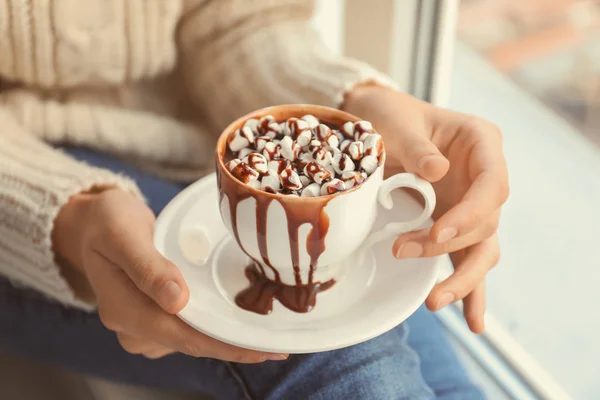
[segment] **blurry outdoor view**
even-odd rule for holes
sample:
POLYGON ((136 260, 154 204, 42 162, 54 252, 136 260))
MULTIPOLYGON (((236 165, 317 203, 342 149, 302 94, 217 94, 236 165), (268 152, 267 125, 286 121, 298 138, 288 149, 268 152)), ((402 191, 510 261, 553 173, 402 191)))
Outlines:
POLYGON ((490 62, 524 89, 538 98, 594 142, 600 145, 600 1, 596 0, 462 0, 459 16, 458 29, 460 39, 479 52, 490 62))

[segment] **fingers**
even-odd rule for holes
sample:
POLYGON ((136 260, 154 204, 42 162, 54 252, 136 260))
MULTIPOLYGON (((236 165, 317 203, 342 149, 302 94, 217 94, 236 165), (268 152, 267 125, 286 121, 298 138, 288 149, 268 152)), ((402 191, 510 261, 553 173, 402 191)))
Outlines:
POLYGON ((471 329, 476 333, 483 331, 483 317, 485 310, 485 286, 483 282, 488 271, 498 262, 500 253, 497 237, 492 237, 457 253, 458 257, 454 257, 455 265, 455 272, 445 280, 437 284, 432 290, 426 301, 427 306, 431 311, 436 311, 453 302, 464 299, 465 316, 471 329))
POLYGON ((485 328, 485 311, 486 307, 485 290, 485 280, 482 280, 479 284, 463 301, 464 308, 463 312, 468 325, 471 331, 477 334, 483 333, 485 328))
POLYGON ((508 195, 507 189, 502 189, 503 185, 499 183, 500 178, 493 174, 489 173, 485 173, 478 176, 460 202, 439 218, 437 222, 432 226, 430 234, 432 239, 437 243, 443 243, 456 237, 467 234, 479 226, 494 212, 504 203, 508 195))
POLYGON ((121 346, 128 352, 132 354, 140 354, 153 359, 162 357, 174 353, 174 351, 153 341, 142 337, 120 332, 117 333, 117 338, 121 346))
POLYGON ((165 311, 171 314, 179 312, 187 303, 189 299, 189 290, 185 281, 179 269, 171 262, 166 259, 152 247, 147 249, 145 253, 130 254, 130 262, 122 266, 124 270, 136 286, 140 290, 152 299, 165 311))
POLYGON ((457 205, 452 208, 438 219, 431 229, 431 238, 438 243, 442 243, 455 237, 463 235, 475 229, 492 213, 500 208, 506 201, 509 195, 508 174, 505 161, 501 150, 501 139, 496 127, 485 121, 469 123, 458 135, 472 135, 464 141, 474 143, 470 153, 468 173, 472 182, 468 190, 457 205))
POLYGON ((399 158, 406 171, 414 173, 429 181, 434 182, 442 178, 447 172, 449 168, 449 162, 441 153, 438 149, 426 136, 423 132, 405 129, 402 133, 387 141, 393 141, 398 143, 387 145, 391 148, 397 149, 398 154, 394 155, 399 158))
MULTIPOLYGON (((105 326, 114 331, 145 338, 166 348, 197 357, 206 357, 242 363, 255 363, 267 360, 281 360, 286 359, 287 355, 264 353, 240 348, 220 342, 195 330, 175 316, 169 314, 164 311, 153 301, 139 291, 126 275, 119 271, 100 267, 90 269, 90 280, 98 297, 100 318, 105 326)), ((142 351, 147 350, 151 356, 159 356, 166 350, 158 348, 153 352, 148 343, 142 343, 134 351, 142 351)))
POLYGON ((459 264, 455 266, 453 274, 445 280, 439 283, 433 288, 429 298, 430 304, 434 306, 434 311, 446 305, 447 304, 439 304, 439 300, 444 294, 449 293, 453 295, 455 301, 462 299, 475 289, 492 267, 496 265, 499 259, 499 247, 497 237, 494 237, 474 245, 466 250, 464 258, 459 264))
POLYGON ((490 216, 487 221, 483 221, 479 227, 472 231, 466 234, 441 243, 436 243, 431 237, 430 228, 423 229, 403 234, 397 238, 392 247, 392 253, 397 258, 431 257, 454 252, 461 249, 467 248, 481 241, 491 237, 495 234, 498 226, 499 210, 490 216))
POLYGON ((171 314, 179 312, 185 305, 189 298, 189 289, 180 271, 175 265, 160 254, 154 246, 151 232, 137 231, 129 227, 118 230, 118 234, 114 234, 106 238, 103 244, 104 248, 98 253, 116 268, 125 272, 137 288, 157 303, 162 309, 171 314))
POLYGON ((447 172, 449 167, 449 162, 429 139, 433 130, 433 119, 431 114, 434 107, 409 95, 374 87, 356 87, 347 95, 343 106, 346 111, 363 117, 369 120, 384 137, 389 165, 396 164, 401 164, 406 171, 414 173, 431 182, 439 181, 447 172))

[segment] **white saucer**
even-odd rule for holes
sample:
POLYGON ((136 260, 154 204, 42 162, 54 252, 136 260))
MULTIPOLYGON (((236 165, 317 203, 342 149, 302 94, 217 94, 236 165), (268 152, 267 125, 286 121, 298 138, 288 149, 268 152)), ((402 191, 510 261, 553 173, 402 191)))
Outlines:
MULTIPOLYGON (((246 311, 236 306, 233 299, 238 292, 247 286, 248 282, 244 274, 247 259, 222 224, 218 206, 218 194, 215 175, 211 174, 185 189, 168 204, 158 218, 154 241, 158 250, 180 268, 191 291, 190 301, 179 314, 180 318, 196 329, 219 340, 238 346, 262 351, 298 354, 325 351, 350 346, 370 339, 386 332, 404 321, 422 304, 435 282, 441 258, 397 260, 391 254, 391 241, 380 242, 368 252, 362 266, 354 265, 347 269, 346 276, 328 290, 318 294, 316 307, 308 313, 294 313, 275 301, 270 315, 261 315, 246 311), (199 226, 204 226, 204 233, 210 236, 208 241, 216 246, 204 265, 189 262, 180 249, 178 238, 181 231, 188 231, 199 226)), ((417 215, 421 209, 418 203, 404 191, 396 190, 393 195, 394 204, 402 204, 402 209, 391 212, 381 209, 374 229, 392 219, 407 220, 417 215)))

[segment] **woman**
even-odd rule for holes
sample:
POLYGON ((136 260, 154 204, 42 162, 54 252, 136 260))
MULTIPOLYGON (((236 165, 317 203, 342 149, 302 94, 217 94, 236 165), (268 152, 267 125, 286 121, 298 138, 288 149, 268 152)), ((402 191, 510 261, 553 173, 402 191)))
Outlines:
POLYGON ((483 331, 485 276, 500 256, 496 234, 500 207, 508 197, 507 176, 498 129, 484 120, 431 106, 398 91, 388 78, 359 61, 334 57, 323 47, 310 25, 312 2, 303 0, 118 0, 34 2, 30 0, 0 0, 0 74, 3 82, 0 91, 0 272, 3 276, 0 303, 1 345, 29 356, 107 378, 139 384, 208 392, 219 398, 383 398, 478 398, 482 396, 460 369, 436 320, 421 309, 405 324, 369 342, 338 351, 302 356, 264 353, 236 348, 198 333, 174 316, 185 304, 190 293, 178 269, 155 250, 152 243, 154 216, 184 184, 211 171, 214 144, 221 129, 234 119, 256 108, 283 103, 312 103, 341 108, 372 122, 386 139, 388 173, 407 170, 433 182, 438 196, 435 225, 430 229, 404 234, 397 239, 392 250, 397 258, 422 257, 451 253, 456 273, 434 287, 425 304, 433 311, 464 298, 466 321, 475 333, 483 331))

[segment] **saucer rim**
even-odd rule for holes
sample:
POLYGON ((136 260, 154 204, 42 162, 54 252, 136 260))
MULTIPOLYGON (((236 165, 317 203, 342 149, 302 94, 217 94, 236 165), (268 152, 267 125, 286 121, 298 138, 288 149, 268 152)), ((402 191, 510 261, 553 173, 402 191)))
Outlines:
MULTIPOLYGON (((335 340, 329 340, 325 343, 314 340, 303 340, 298 337, 299 333, 295 333, 296 339, 291 341, 293 345, 280 344, 260 339, 260 335, 250 335, 243 337, 232 335, 227 337, 197 323, 198 318, 193 315, 197 310, 188 303, 176 316, 196 330, 208 336, 228 344, 258 351, 297 354, 311 353, 327 351, 348 347, 371 339, 387 332, 400 324, 413 314, 423 303, 427 295, 413 297, 414 298, 404 303, 402 309, 395 313, 390 313, 384 322, 382 321, 372 326, 360 325, 365 328, 358 332, 354 332, 348 336, 338 335, 335 340), (234 337, 241 340, 231 339, 234 337)), ((212 173, 185 188, 170 201, 157 218, 154 238, 154 242, 158 250, 164 255, 166 252, 162 242, 169 232, 173 219, 175 221, 182 205, 187 200, 191 193, 204 190, 203 187, 212 183, 216 184, 216 174, 212 173)), ((431 258, 431 271, 423 285, 427 287, 427 293, 429 293, 437 281, 442 257, 431 258)), ((236 321, 242 326, 257 327, 241 320, 236 321)), ((329 337, 333 328, 318 330, 322 335, 329 331, 329 337)), ((215 248, 220 245, 229 235, 215 243, 215 248)), ((212 255, 207 261, 207 264, 212 263, 212 255)), ((205 264, 202 268, 209 267, 205 264)), ((213 190, 217 190, 216 185, 213 190)))

